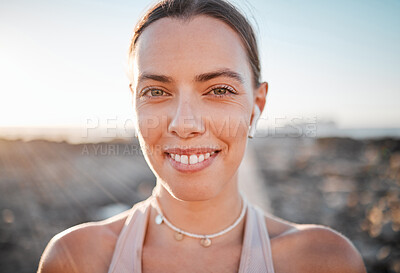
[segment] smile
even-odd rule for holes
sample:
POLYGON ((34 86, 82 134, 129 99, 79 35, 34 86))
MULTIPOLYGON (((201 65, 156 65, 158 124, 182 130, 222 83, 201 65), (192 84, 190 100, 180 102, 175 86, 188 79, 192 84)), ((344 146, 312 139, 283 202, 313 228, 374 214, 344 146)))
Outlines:
POLYGON ((181 153, 173 153, 165 152, 166 156, 171 165, 178 171, 186 173, 195 172, 202 170, 211 165, 217 156, 220 150, 214 150, 216 151, 211 151, 204 153, 193 153, 191 154, 186 151, 178 151, 181 153))
POLYGON ((179 162, 183 164, 189 164, 191 165, 199 163, 207 159, 215 153, 216 153, 216 151, 212 151, 214 152, 204 154, 196 155, 197 154, 188 155, 170 154, 169 154, 171 158, 175 160, 177 162, 179 162))

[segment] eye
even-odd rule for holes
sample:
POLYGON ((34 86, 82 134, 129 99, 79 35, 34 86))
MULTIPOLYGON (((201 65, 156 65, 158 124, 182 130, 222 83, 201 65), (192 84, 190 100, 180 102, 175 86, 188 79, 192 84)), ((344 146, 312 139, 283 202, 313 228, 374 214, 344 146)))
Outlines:
POLYGON ((140 97, 154 98, 155 97, 164 97, 169 95, 168 93, 163 90, 159 88, 145 88, 141 93, 140 97))
POLYGON ((150 89, 148 93, 152 94, 150 95, 153 96, 162 96, 164 93, 164 91, 159 89, 152 89, 151 91, 150 89))
POLYGON ((215 95, 223 95, 227 93, 229 91, 225 88, 216 88, 211 91, 214 92, 215 95))
POLYGON ((209 94, 216 97, 223 97, 237 94, 237 93, 234 89, 229 86, 216 86, 218 87, 214 87, 206 94, 209 94))

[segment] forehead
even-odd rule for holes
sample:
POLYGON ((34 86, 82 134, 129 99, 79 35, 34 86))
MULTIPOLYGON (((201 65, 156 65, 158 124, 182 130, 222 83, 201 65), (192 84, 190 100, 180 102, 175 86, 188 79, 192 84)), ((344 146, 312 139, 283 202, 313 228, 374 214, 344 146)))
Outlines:
POLYGON ((246 82, 250 82, 251 75, 246 53, 239 36, 230 26, 219 20, 206 16, 196 16, 187 21, 181 19, 165 18, 158 20, 151 24, 144 30, 139 39, 135 52, 135 75, 144 72, 158 72, 172 76, 186 76, 190 77, 194 74, 202 73, 222 68, 229 68, 243 75, 246 82))

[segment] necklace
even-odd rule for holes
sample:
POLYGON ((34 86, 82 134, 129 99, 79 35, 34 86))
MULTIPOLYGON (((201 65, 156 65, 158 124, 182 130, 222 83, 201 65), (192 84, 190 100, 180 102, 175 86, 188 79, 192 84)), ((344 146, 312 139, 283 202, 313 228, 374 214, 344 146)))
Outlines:
POLYGON ((171 223, 163 214, 160 207, 157 197, 153 197, 155 198, 156 209, 158 213, 155 219, 155 223, 158 225, 162 224, 163 222, 170 228, 175 231, 175 236, 174 236, 177 241, 181 241, 184 235, 189 237, 201 239, 200 244, 204 247, 209 247, 211 244, 211 239, 224 234, 236 227, 243 218, 246 210, 247 204, 246 199, 242 197, 242 208, 241 212, 239 216, 233 224, 221 231, 216 233, 205 235, 191 233, 178 228, 171 223))

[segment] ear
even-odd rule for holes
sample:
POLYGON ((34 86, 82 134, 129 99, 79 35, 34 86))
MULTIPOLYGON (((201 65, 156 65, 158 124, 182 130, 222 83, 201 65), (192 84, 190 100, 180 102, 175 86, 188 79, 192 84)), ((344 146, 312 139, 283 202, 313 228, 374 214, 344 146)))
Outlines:
MULTIPOLYGON (((259 108, 260 112, 261 115, 263 111, 266 103, 266 98, 268 91, 268 83, 266 82, 262 82, 255 92, 254 101, 255 106, 256 106, 259 108)), ((251 119, 251 124, 253 123, 254 111, 254 109, 253 108, 251 119)))

